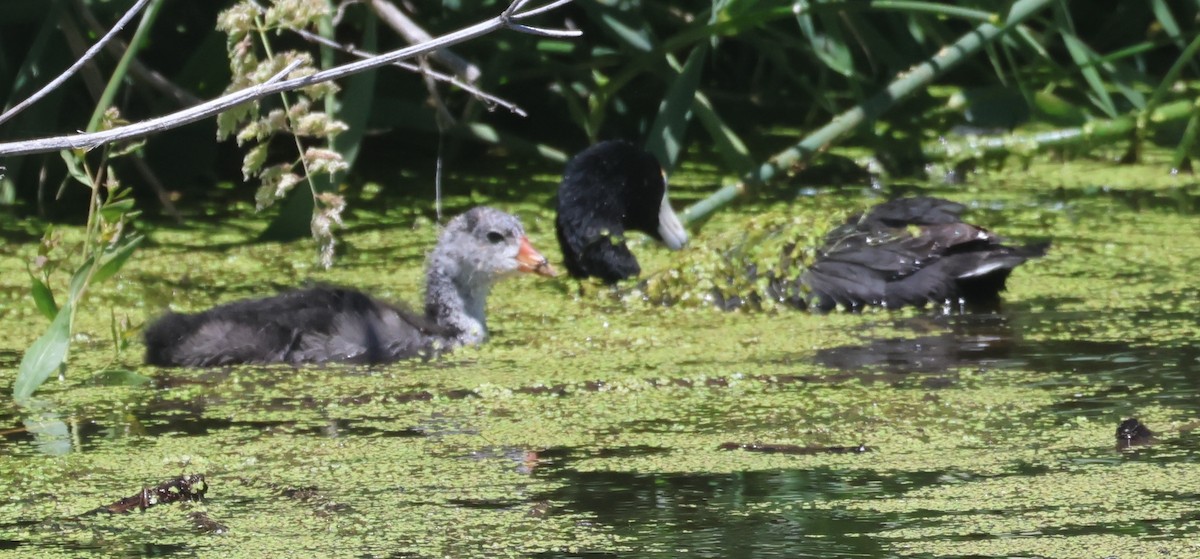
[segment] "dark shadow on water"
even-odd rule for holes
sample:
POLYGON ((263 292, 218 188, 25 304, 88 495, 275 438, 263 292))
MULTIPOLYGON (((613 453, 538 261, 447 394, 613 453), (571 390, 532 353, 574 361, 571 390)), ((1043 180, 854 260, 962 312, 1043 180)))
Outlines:
MULTIPOLYGON (((72 434, 72 450, 85 452, 95 450, 107 440, 134 437, 154 438, 164 436, 178 436, 201 437, 234 429, 242 429, 260 432, 265 435, 284 433, 291 435, 305 435, 323 438, 409 438, 426 436, 426 432, 420 428, 385 429, 364 425, 359 421, 331 419, 319 424, 293 421, 239 421, 205 416, 198 411, 189 412, 176 409, 165 413, 150 413, 142 420, 128 416, 122 425, 119 418, 107 417, 100 419, 75 422, 72 434)), ((26 430, 14 429, 0 434, 0 440, 12 443, 35 444, 40 435, 26 430)), ((5 424, 20 425, 21 421, 16 417, 0 414, 0 420, 5 424)))
MULTIPOLYGON (((996 314, 910 317, 896 320, 892 326, 896 329, 913 331, 913 336, 867 339, 862 343, 818 350, 812 357, 813 362, 827 368, 856 373, 879 372, 895 375, 941 375, 941 386, 953 386, 957 370, 994 371, 1016 370, 1046 373, 1048 382, 1053 381, 1054 375, 1095 378, 1093 385, 1110 387, 1089 398, 1081 398, 1060 404, 1060 409, 1093 410, 1103 417, 1116 408, 1129 408, 1129 415, 1136 415, 1136 406, 1167 403, 1180 406, 1200 407, 1200 397, 1194 391, 1200 383, 1200 346, 1193 340, 1152 340, 1098 341, 1086 339, 1087 334, 1078 334, 1081 321, 1096 321, 1096 313, 1035 312, 1015 312, 1007 314, 996 314), (1076 339, 1028 339, 1043 333, 1076 332, 1076 339)), ((1145 316, 1132 319, 1159 320, 1172 318, 1171 313, 1147 311, 1145 316)))
MULTIPOLYGON (((177 544, 162 544, 154 543, 128 544, 116 543, 118 539, 117 534, 108 534, 113 538, 99 537, 93 542, 78 542, 64 541, 55 546, 46 546, 39 544, 36 551, 30 551, 29 558, 48 553, 58 553, 62 556, 78 557, 83 556, 108 557, 182 557, 194 555, 194 550, 187 545, 177 544)), ((19 549, 27 543, 19 540, 0 540, 0 551, 19 549)), ((17 527, 14 525, 0 525, 0 530, 7 530, 17 527)), ((33 525, 41 524, 34 521, 33 525)))
POLYGON ((840 511, 806 506, 842 497, 889 496, 936 482, 940 473, 905 474, 903 478, 881 479, 858 473, 825 469, 723 474, 650 474, 619 472, 580 472, 559 463, 537 470, 562 485, 560 489, 536 498, 565 503, 564 510, 594 518, 596 523, 612 528, 634 551, 615 554, 544 554, 539 557, 670 556, 738 558, 775 557, 886 557, 885 544, 871 534, 904 519, 896 515, 865 511, 840 511))
MULTIPOLYGON (((543 558, 598 557, 652 557, 675 556, 725 558, 828 557, 895 557, 892 540, 879 538, 880 532, 941 526, 962 516, 1050 513, 1052 509, 1039 504, 1018 510, 978 508, 965 511, 919 510, 897 513, 860 509, 843 510, 835 504, 842 499, 855 501, 896 499, 911 491, 942 485, 951 477, 956 484, 1001 477, 1034 478, 1059 470, 1047 464, 1017 464, 1005 472, 992 475, 973 475, 960 471, 905 472, 886 475, 876 471, 837 470, 826 468, 712 474, 698 473, 637 473, 613 471, 577 471, 572 464, 583 458, 655 455, 664 452, 663 448, 638 446, 603 450, 558 448, 542 452, 536 475, 553 480, 560 488, 530 499, 562 502, 561 512, 581 514, 610 529, 631 551, 612 553, 587 551, 539 554, 543 558)), ((1089 462, 1139 460, 1158 463, 1177 449, 1146 447, 1135 453, 1121 453, 1109 447, 1089 462)), ((1063 536, 1113 533, 1110 523, 1038 528, 1063 536)), ((1178 529, 1179 520, 1165 520, 1126 527, 1129 533, 1150 536, 1178 529)), ((985 541, 999 536, 982 532, 941 537, 948 541, 985 541)), ((1163 501, 1190 501, 1196 497, 1191 489, 1163 495, 1163 501)))

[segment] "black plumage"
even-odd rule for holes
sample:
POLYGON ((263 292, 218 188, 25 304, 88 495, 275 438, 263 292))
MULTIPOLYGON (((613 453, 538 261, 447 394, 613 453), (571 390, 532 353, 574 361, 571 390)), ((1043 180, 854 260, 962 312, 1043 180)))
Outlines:
POLYGON ((432 355, 446 346, 438 340, 454 337, 457 333, 454 327, 441 325, 406 308, 386 303, 356 290, 324 286, 286 292, 270 297, 237 301, 195 314, 169 313, 158 320, 145 331, 146 361, 150 365, 208 367, 244 363, 303 363, 337 361, 356 363, 378 363, 422 355, 432 355))
POLYGON ((545 258, 532 247, 518 218, 493 208, 479 207, 452 219, 444 228, 426 263, 425 313, 419 314, 351 289, 321 286, 286 292, 276 296, 232 302, 195 314, 168 313, 145 329, 146 362, 153 365, 209 367, 243 363, 320 363, 325 362, 378 363, 431 354, 461 346, 481 343, 487 338, 486 300, 494 282, 522 272, 550 276, 555 275, 545 258))
POLYGON ((640 274, 640 266, 627 245, 624 236, 627 231, 639 231, 647 234, 673 249, 677 249, 687 242, 687 235, 669 203, 665 174, 657 159, 649 153, 624 141, 606 141, 595 145, 576 155, 568 164, 558 191, 556 229, 566 268, 574 278, 597 277, 608 284, 640 274))
POLYGON ((870 305, 881 305, 889 308, 930 303, 962 304, 971 307, 995 306, 1012 270, 1029 259, 1044 256, 1049 246, 1048 242, 1006 246, 1001 238, 981 227, 963 222, 960 215, 966 208, 961 204, 933 197, 912 197, 894 200, 874 207, 864 214, 856 215, 828 233, 815 261, 799 280, 808 290, 808 305, 819 310, 829 310, 839 305, 852 309, 870 305))

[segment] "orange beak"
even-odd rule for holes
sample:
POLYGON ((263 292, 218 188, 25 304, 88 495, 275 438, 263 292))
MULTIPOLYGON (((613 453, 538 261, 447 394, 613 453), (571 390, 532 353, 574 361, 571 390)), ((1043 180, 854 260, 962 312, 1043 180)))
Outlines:
POLYGON ((557 276, 555 271, 545 257, 541 254, 532 246, 527 237, 521 236, 519 250, 516 259, 518 263, 518 271, 528 273, 535 273, 542 276, 551 277, 557 276))

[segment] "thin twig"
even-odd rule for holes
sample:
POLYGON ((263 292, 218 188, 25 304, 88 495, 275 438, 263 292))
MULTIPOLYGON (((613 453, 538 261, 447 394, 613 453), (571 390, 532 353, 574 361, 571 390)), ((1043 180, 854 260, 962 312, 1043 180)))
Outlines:
POLYGON ((567 3, 558 0, 542 8, 535 8, 526 12, 520 10, 532 0, 516 0, 501 14, 500 19, 505 22, 508 28, 529 34, 553 37, 577 37, 583 34, 578 30, 556 30, 533 27, 517 23, 515 22, 543 12, 550 6, 557 7, 567 3))
POLYGON ((143 9, 150 0, 139 0, 136 4, 129 9, 107 34, 106 34, 79 59, 60 75, 30 97, 13 107, 8 111, 0 115, 0 125, 24 110, 58 87, 90 60, 139 12, 143 9))
MULTIPOLYGON (((439 128, 441 128, 443 123, 447 123, 452 126, 456 123, 454 118, 450 113, 437 87, 437 82, 425 72, 423 72, 423 80, 429 93, 431 101, 435 108, 435 118, 439 123, 439 128)), ((421 64, 425 71, 431 71, 427 57, 421 57, 421 64)))
MULTIPOLYGON (((528 116, 526 112, 516 104, 484 91, 451 75, 436 71, 426 66, 421 66, 402 61, 396 61, 391 65, 410 71, 422 74, 454 85, 491 105, 502 107, 522 117, 528 116)), ((348 53, 363 59, 369 59, 378 55, 348 45, 344 45, 303 29, 293 29, 303 38, 348 53)))
MULTIPOLYGON (((178 223, 182 223, 182 216, 173 203, 162 182, 139 154, 128 159, 137 171, 156 194, 166 212, 178 223)), ((82 35, 72 19, 64 13, 62 29, 68 43, 76 54, 84 51, 82 35)), ((97 69, 92 65, 87 65, 81 72, 94 99, 98 101, 103 95, 104 85, 97 69)), ((73 5, 86 25, 98 34, 103 32, 103 27, 81 0, 73 0, 73 5)), ((105 45, 105 50, 119 59, 130 47, 118 38, 105 45)), ((137 75, 136 68, 142 68, 143 72, 148 71, 135 59, 130 59, 130 69, 137 75)), ((198 98, 185 93, 194 100, 189 102, 200 102, 198 98)), ((165 82, 165 78, 152 71, 149 71, 165 82)), ((61 187, 67 186, 65 181, 61 187)), ((151 81, 151 85, 156 85, 151 81)))
MULTIPOLYGON (((202 99, 172 82, 165 76, 136 59, 132 59, 129 66, 130 72, 134 79, 151 87, 172 98, 182 106, 186 106, 202 102, 202 99)), ((87 6, 82 0, 73 0, 74 7, 80 14, 88 28, 97 33, 102 31, 102 26, 87 6)), ((110 54, 119 58, 128 47, 122 40, 116 39, 105 45, 105 50, 110 54)))
POLYGON ((572 38, 582 36, 582 31, 566 29, 550 29, 528 26, 510 22, 508 26, 511 29, 533 35, 558 38, 572 38))
MULTIPOLYGON (((388 0, 371 0, 371 7, 378 16, 411 44, 419 44, 431 40, 432 36, 388 0)), ((430 54, 433 58, 450 69, 458 76, 468 82, 474 83, 480 78, 481 72, 477 66, 447 49, 439 49, 430 54)))
POLYGON ((442 188, 443 166, 445 130, 439 118, 438 121, 438 137, 437 156, 435 170, 435 210, 438 224, 443 224, 442 205, 442 188))
POLYGON ((368 59, 349 63, 301 77, 249 87, 174 113, 133 124, 98 132, 20 141, 0 143, 0 156, 13 156, 69 149, 91 149, 107 143, 140 138, 202 120, 244 103, 279 93, 338 79, 364 71, 378 68, 395 62, 479 37, 503 28, 516 28, 507 9, 503 14, 477 24, 443 36, 423 44, 410 46, 368 59))
MULTIPOLYGON (((65 42, 71 52, 72 56, 85 56, 88 46, 80 28, 76 24, 67 10, 60 10, 59 26, 65 42)), ((83 84, 93 99, 99 99, 103 92, 105 80, 96 66, 88 64, 82 67, 78 72, 83 84)))
POLYGON ((334 15, 331 19, 334 26, 339 25, 344 17, 346 11, 350 6, 364 2, 365 0, 345 0, 339 4, 334 15))
POLYGON ((521 13, 509 17, 514 20, 520 20, 535 16, 558 8, 572 1, 573 0, 558 0, 544 6, 521 12, 521 13))
POLYGON ((516 13, 522 9, 530 0, 514 0, 506 10, 502 13, 501 17, 505 19, 511 19, 515 17, 516 13))

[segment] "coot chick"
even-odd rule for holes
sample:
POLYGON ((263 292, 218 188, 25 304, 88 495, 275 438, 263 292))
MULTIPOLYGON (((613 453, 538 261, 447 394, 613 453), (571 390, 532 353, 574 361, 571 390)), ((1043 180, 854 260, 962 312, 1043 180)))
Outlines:
POLYGON ((265 298, 236 301, 196 314, 167 314, 145 330, 146 362, 151 365, 208 367, 242 363, 316 363, 336 361, 377 364, 422 355, 429 355, 459 346, 480 344, 486 337, 485 301, 494 282, 522 271, 551 277, 555 273, 544 257, 532 247, 518 218, 495 209, 479 206, 449 221, 426 262, 425 315, 380 301, 356 290, 332 287, 312 287, 265 298))
POLYGON ((607 141, 595 145, 576 155, 568 164, 558 191, 556 230, 567 270, 575 278, 594 276, 609 284, 640 274, 640 265, 625 243, 625 231, 642 231, 674 250, 681 248, 688 240, 687 233, 668 201, 666 176, 657 159, 649 153, 625 141, 607 141))
POLYGON ((933 197, 913 197, 894 200, 874 207, 864 214, 854 216, 828 233, 815 261, 799 280, 809 289, 809 307, 825 311, 840 305, 853 309, 868 305, 879 305, 889 308, 929 303, 954 304, 971 308, 995 307, 1011 270, 1029 259, 1044 256, 1049 246, 1048 242, 1016 246, 1004 245, 1003 239, 981 227, 963 222, 959 216, 966 208, 961 204, 933 197))

